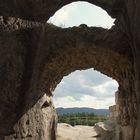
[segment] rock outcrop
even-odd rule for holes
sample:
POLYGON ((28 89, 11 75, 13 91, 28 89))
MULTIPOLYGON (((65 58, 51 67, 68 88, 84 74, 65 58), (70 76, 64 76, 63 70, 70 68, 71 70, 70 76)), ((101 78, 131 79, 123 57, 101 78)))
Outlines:
POLYGON ((54 114, 52 105, 45 101, 43 106, 46 110, 47 119, 45 121, 44 112, 38 103, 45 94, 50 97, 52 96, 52 92, 59 83, 63 77, 76 70, 81 70, 89 68, 93 68, 117 80, 119 84, 118 102, 119 108, 118 125, 120 125, 120 140, 139 140, 140 134, 139 132, 140 128, 140 55, 140 20, 139 16, 140 10, 140 0, 87 0, 87 1, 100 7, 107 11, 110 16, 116 18, 115 25, 110 30, 94 27, 88 27, 84 26, 63 29, 47 24, 46 21, 58 10, 65 5, 78 0, 10 0, 1 0, 0 3, 0 82, 0 138, 9 140, 10 139, 31 139, 35 140, 42 139, 55 140, 55 128, 56 118, 54 114), (37 120, 37 115, 41 119, 37 120), (27 131, 32 127, 30 132, 27 131), (37 128, 37 132, 33 131, 37 128))
POLYGON ((14 125, 13 130, 13 134, 5 136, 4 139, 5 140, 21 140, 19 139, 28 140, 48 140, 55 139, 56 136, 55 135, 57 119, 57 115, 56 114, 55 109, 52 103, 52 99, 45 94, 44 95, 44 96, 38 100, 38 102, 20 118, 20 120, 14 125))
POLYGON ((100 140, 119 140, 119 133, 121 132, 118 131, 118 127, 116 123, 117 122, 111 121, 108 121, 104 122, 100 122, 96 124, 95 123, 94 129, 98 135, 96 137, 100 140))

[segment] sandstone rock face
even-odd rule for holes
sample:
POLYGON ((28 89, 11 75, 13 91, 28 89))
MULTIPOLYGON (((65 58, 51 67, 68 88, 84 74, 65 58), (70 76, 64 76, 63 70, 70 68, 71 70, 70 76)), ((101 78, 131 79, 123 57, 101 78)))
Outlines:
MULTIPOLYGON (((118 102, 119 108, 118 124, 120 125, 120 140, 139 140, 140 134, 139 132, 140 128, 140 61, 140 20, 139 16, 140 10, 140 0, 87 0, 87 1, 100 7, 107 11, 110 16, 116 18, 115 25, 110 30, 99 28, 82 26, 64 29, 59 28, 45 23, 55 12, 63 6, 77 0, 10 0, 1 0, 0 3, 0 82, 0 135, 1 139, 32 139, 36 140, 41 139, 55 139, 54 135, 55 133, 55 119, 52 105, 46 108, 47 123, 44 119, 39 119, 39 122, 35 119, 38 113, 40 118, 44 118, 44 111, 40 107, 39 102, 43 95, 52 96, 51 92, 52 92, 63 77, 76 70, 81 70, 89 68, 93 68, 117 80, 119 84, 118 102), (30 127, 35 128, 28 132, 30 127), (36 129, 41 131, 35 134, 36 129), (42 136, 38 136, 40 132, 42 136), (53 132, 53 136, 49 134, 53 132), (126 134, 130 131, 129 135, 126 134), (48 128, 46 132, 46 127, 48 128)), ((46 102, 44 106, 49 106, 46 102)))
POLYGON ((113 121, 117 121, 119 116, 122 114, 119 114, 119 110, 118 97, 118 90, 115 94, 115 105, 111 106, 109 106, 109 120, 113 121))
POLYGON ((100 122, 94 125, 96 126, 94 126, 96 133, 99 135, 95 136, 100 140, 119 140, 119 136, 118 138, 119 132, 117 131, 117 127, 118 127, 116 123, 117 122, 111 121, 107 121, 105 122, 100 122))
POLYGON ((45 94, 44 95, 41 99, 38 100, 38 101, 31 109, 27 111, 25 115, 22 116, 14 126, 13 129, 13 134, 4 137, 4 140, 22 140, 20 139, 27 140, 51 140, 55 139, 55 133, 56 129, 57 117, 54 106, 53 106, 51 98, 45 94))
POLYGON ((109 119, 113 121, 114 119, 114 121, 117 120, 118 116, 119 116, 118 112, 119 110, 119 106, 118 105, 114 105, 109 107, 110 114, 109 115, 109 119))

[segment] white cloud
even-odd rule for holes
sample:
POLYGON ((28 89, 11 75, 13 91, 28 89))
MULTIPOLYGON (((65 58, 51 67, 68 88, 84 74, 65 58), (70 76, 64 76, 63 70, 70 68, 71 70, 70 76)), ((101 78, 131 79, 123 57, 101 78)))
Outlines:
POLYGON ((96 99, 97 98, 92 96, 86 95, 83 96, 79 99, 81 100, 77 100, 70 96, 63 97, 54 99, 55 106, 60 107, 84 107, 97 108, 95 109, 102 108, 107 108, 111 105, 115 104, 114 98, 113 97, 111 98, 106 99, 106 97, 104 100, 100 100, 96 99))
POLYGON ((100 94, 100 96, 106 96, 112 94, 110 91, 110 88, 114 88, 118 87, 118 83, 114 80, 109 80, 111 81, 107 81, 100 85, 92 87, 92 88, 95 92, 100 94))
POLYGON ((88 70, 80 71, 76 71, 72 73, 66 77, 64 77, 62 81, 57 87, 54 92, 54 101, 57 108, 59 106, 63 107, 82 106, 102 108, 102 107, 105 108, 113 103, 115 99, 115 95, 114 95, 118 88, 118 83, 110 78, 104 75, 99 72, 95 71, 92 70, 94 69, 90 69, 88 70))

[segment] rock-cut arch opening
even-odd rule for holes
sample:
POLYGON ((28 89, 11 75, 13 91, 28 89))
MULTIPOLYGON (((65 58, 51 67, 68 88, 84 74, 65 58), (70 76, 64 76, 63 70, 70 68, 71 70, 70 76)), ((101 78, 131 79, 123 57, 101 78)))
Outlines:
POLYGON ((100 108, 104 109, 109 107, 110 106, 115 104, 115 92, 118 91, 118 85, 117 81, 93 69, 88 69, 80 71, 78 70, 73 72, 68 75, 63 77, 62 81, 58 84, 53 93, 54 103, 56 107, 62 107, 66 108, 73 107, 89 107, 98 109, 100 108))
POLYGON ((57 26, 59 26, 63 28, 69 27, 78 26, 81 24, 86 24, 88 26, 94 26, 107 28, 111 28, 113 24, 114 20, 108 15, 106 11, 90 3, 86 2, 78 1, 80 2, 73 2, 67 5, 66 5, 57 11, 48 21, 48 23, 52 23, 57 26))
MULTIPOLYGON (((73 72, 66 76, 64 76, 62 80, 57 86, 53 93, 53 99, 56 109, 58 116, 57 138, 58 139, 72 139, 83 138, 87 139, 92 138, 96 138, 97 134, 97 128, 96 128, 98 124, 102 122, 103 124, 108 121, 115 121, 118 116, 114 113, 118 113, 117 110, 108 110, 112 108, 114 109, 117 106, 115 102, 115 94, 117 90, 118 92, 118 85, 117 81, 99 72, 94 70, 95 69, 87 69, 81 71, 77 70, 73 72), (83 131, 86 133, 81 133, 83 131), (85 134, 88 133, 88 136, 85 134), (81 136, 79 137, 76 136, 81 136)), ((109 133, 113 134, 115 130, 109 132, 109 133)))

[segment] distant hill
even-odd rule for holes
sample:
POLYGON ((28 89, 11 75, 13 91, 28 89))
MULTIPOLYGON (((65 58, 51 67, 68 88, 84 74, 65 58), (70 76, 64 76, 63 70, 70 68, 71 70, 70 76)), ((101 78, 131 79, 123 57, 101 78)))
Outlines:
POLYGON ((97 115, 108 115, 109 114, 109 110, 107 109, 97 109, 84 107, 78 108, 79 107, 69 108, 63 108, 59 107, 61 108, 56 108, 57 113, 60 115, 68 113, 76 113, 80 112, 78 113, 87 112, 92 113, 92 112, 96 114, 97 115))

